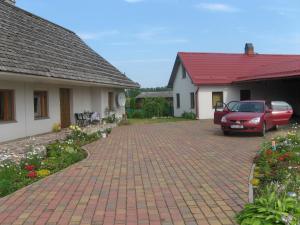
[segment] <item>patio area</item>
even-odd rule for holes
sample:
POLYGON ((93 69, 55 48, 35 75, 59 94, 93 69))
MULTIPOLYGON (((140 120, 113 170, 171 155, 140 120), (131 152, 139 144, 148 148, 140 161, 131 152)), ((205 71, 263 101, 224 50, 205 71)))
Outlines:
POLYGON ((206 225, 235 224, 234 219, 235 213, 241 210, 248 198, 248 179, 253 157, 263 139, 258 137, 224 137, 217 126, 212 126, 212 121, 192 121, 184 122, 144 125, 123 126, 114 129, 111 136, 86 146, 90 154, 89 158, 63 171, 25 188, 20 190, 13 194, 0 200, 0 225, 25 224, 44 224, 55 225, 59 224, 106 225, 118 224, 137 225, 206 225))

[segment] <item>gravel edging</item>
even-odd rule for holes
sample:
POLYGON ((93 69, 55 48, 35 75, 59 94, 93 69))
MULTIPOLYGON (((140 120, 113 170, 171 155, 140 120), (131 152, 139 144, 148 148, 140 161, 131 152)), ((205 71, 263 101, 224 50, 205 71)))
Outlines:
POLYGON ((251 184, 251 180, 252 180, 254 176, 254 172, 256 164, 253 164, 251 170, 249 178, 249 188, 248 199, 249 203, 253 203, 254 201, 254 196, 253 185, 251 184))

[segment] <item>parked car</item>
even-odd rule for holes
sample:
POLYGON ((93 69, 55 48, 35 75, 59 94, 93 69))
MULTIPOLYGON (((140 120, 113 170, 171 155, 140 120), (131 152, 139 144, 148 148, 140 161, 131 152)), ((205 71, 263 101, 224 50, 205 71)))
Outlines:
POLYGON ((267 103, 264 101, 233 101, 226 104, 218 104, 215 109, 214 118, 214 123, 220 125, 224 135, 228 135, 231 132, 237 132, 258 133, 263 137, 267 131, 273 128, 276 128, 280 125, 284 125, 288 124, 293 114, 293 110, 291 106, 287 103, 282 101, 274 101, 267 103))

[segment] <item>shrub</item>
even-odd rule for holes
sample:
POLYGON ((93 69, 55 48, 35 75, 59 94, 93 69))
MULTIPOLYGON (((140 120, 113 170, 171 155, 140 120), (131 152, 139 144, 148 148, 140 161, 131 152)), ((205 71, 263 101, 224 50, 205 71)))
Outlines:
POLYGON ((132 116, 129 118, 133 118, 142 119, 144 118, 144 112, 141 110, 135 110, 135 112, 134 110, 130 116, 132 116))
POLYGON ((184 112, 182 115, 182 116, 184 119, 195 120, 196 118, 196 114, 192 112, 184 112))
POLYGON ((251 225, 255 224, 260 225, 267 225, 280 224, 284 225, 286 224, 295 225, 299 224, 300 220, 300 203, 296 198, 290 197, 280 191, 275 185, 271 185, 266 188, 261 196, 258 197, 253 204, 247 204, 244 210, 239 213, 236 218, 238 223, 244 225, 251 225))
POLYGON ((56 133, 61 131, 61 124, 57 123, 54 123, 52 127, 52 132, 55 132, 56 133))

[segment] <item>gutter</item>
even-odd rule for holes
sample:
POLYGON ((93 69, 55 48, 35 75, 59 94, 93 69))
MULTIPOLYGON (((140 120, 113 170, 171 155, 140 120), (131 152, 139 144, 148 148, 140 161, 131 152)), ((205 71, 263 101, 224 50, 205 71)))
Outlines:
POLYGON ((50 76, 46 77, 46 76, 30 74, 25 73, 7 72, 0 71, 0 79, 3 78, 8 81, 19 81, 34 82, 41 81, 39 82, 44 82, 49 85, 49 81, 53 81, 53 84, 64 85, 75 85, 80 86, 80 85, 92 87, 110 87, 119 88, 130 89, 139 88, 140 86, 139 84, 135 85, 123 85, 104 83, 100 83, 89 81, 84 81, 68 79, 58 78, 50 76))
POLYGON ((200 87, 201 86, 198 86, 195 95, 196 93, 196 102, 195 107, 196 105, 196 119, 200 120, 198 119, 200 119, 199 114, 198 101, 199 103, 198 98, 198 94, 200 87))

